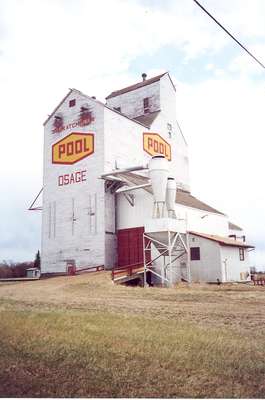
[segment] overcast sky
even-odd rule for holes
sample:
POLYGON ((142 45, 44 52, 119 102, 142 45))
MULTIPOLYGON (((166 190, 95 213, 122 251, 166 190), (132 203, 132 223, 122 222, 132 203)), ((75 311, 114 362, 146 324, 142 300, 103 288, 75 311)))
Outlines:
MULTIPOLYGON (((149 77, 168 70, 177 86, 177 117, 189 145, 191 186, 193 194, 212 206, 229 215, 231 221, 245 228, 248 241, 256 246, 256 251, 252 253, 252 264, 260 267, 265 266, 265 196, 264 173, 264 119, 265 71, 245 53, 191 0, 0 0, 0 77, 1 137, 0 175, 1 185, 0 208, 0 259, 31 260, 40 247, 41 212, 28 212, 28 207, 42 185, 42 160, 43 128, 42 123, 71 87, 103 101, 110 92, 141 80, 141 73, 146 72, 149 77)), ((202 4, 211 12, 265 64, 265 0, 201 0, 202 4)))

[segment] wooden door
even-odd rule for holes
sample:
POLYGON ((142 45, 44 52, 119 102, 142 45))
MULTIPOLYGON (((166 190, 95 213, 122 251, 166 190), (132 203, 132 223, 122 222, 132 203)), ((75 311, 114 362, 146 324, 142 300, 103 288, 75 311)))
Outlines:
POLYGON ((118 266, 123 266, 143 264, 143 239, 144 227, 137 227, 134 228, 118 230, 118 266))

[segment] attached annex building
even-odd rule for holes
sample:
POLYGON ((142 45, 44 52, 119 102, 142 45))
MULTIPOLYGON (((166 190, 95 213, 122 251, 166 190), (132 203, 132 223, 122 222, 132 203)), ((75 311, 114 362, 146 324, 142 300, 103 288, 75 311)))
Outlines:
MULTIPOLYGON (((227 216, 195 198, 190 192, 187 144, 178 125, 176 117, 176 90, 168 72, 146 80, 146 74, 142 75, 143 80, 137 84, 112 92, 106 99, 105 104, 72 88, 44 123, 44 175, 42 231, 42 273, 67 273, 69 266, 74 264, 77 269, 92 266, 104 265, 107 270, 115 266, 139 264, 143 261, 142 237, 145 218, 152 217, 152 195, 147 172, 143 170, 129 172, 127 167, 146 166, 153 155, 162 154, 168 161, 171 176, 175 178, 178 189, 176 195, 176 214, 186 219, 187 229, 190 233, 191 272, 193 281, 238 281, 248 279, 249 269, 248 250, 251 246, 247 245, 240 228, 230 223, 227 216), (144 184, 142 189, 135 191, 118 192, 120 188, 144 184)), ((185 262, 180 259, 179 268, 185 269, 185 262)))

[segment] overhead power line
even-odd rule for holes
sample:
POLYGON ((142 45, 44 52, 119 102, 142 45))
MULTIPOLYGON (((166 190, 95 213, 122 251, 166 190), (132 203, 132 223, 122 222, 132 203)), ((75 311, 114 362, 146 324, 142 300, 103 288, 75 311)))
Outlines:
POLYGON ((224 30, 237 44, 253 58, 261 67, 265 69, 265 65, 261 62, 238 40, 227 30, 224 26, 205 9, 197 0, 193 0, 208 16, 224 30))

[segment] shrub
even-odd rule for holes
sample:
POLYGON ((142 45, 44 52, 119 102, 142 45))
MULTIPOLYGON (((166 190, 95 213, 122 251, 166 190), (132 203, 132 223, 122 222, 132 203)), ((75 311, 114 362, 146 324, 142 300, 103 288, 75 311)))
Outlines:
POLYGON ((2 264, 0 266, 0 278, 8 278, 12 277, 12 272, 10 267, 6 265, 2 264))
POLYGON ((11 278, 27 277, 26 276, 26 271, 28 268, 32 268, 35 264, 32 262, 24 262, 20 263, 13 263, 9 265, 5 264, 6 263, 0 264, 0 279, 11 278))
POLYGON ((40 252, 39 249, 35 257, 34 264, 34 268, 36 268, 40 269, 41 262, 40 253, 40 252))

